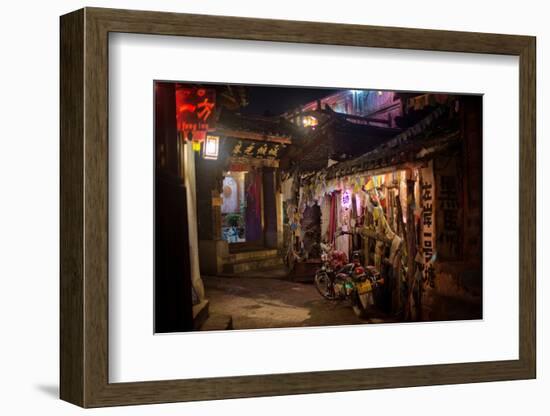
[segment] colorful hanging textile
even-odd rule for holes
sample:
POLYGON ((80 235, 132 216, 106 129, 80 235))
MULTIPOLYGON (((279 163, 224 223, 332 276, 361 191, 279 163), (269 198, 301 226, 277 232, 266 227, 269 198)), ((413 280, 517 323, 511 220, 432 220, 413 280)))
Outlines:
MULTIPOLYGON (((345 232, 350 231, 349 224, 350 216, 349 209, 344 209, 340 203, 336 203, 336 209, 337 229, 340 229, 345 232)), ((336 250, 343 252, 349 259, 350 237, 348 234, 344 234, 335 238, 335 246, 336 250)), ((342 198, 339 191, 334 198, 338 201, 342 198)))
POLYGON ((331 200, 330 196, 328 196, 323 198, 320 204, 321 210, 321 241, 330 241, 329 234, 330 223, 331 211, 331 200))

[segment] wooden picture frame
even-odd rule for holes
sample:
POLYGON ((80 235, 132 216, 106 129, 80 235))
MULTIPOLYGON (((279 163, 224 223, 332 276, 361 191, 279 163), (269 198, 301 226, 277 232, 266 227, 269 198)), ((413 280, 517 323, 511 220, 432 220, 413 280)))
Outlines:
POLYGON ((535 272, 536 234, 535 64, 536 42, 534 37, 524 36, 382 27, 139 11, 87 8, 62 16, 60 22, 61 37, 60 42, 61 85, 60 98, 61 169, 60 324, 60 395, 62 399, 83 407, 92 407, 326 392, 535 378, 536 374, 536 277, 535 272), (297 373, 126 383, 109 383, 108 372, 108 40, 110 32, 339 45, 509 55, 519 56, 520 181, 519 234, 519 360, 514 360, 297 373))

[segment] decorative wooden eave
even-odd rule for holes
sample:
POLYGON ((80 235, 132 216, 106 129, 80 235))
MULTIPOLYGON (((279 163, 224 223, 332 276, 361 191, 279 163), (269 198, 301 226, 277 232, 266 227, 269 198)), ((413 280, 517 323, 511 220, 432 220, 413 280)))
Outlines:
POLYGON ((269 116, 247 115, 233 112, 223 109, 219 113, 215 128, 211 132, 221 136, 235 139, 260 142, 267 142, 285 145, 291 144, 295 137, 301 134, 294 125, 281 117, 269 116))
POLYGON ((251 140, 255 141, 268 142, 283 144, 292 144, 292 139, 290 136, 282 135, 264 134, 255 132, 225 128, 223 126, 219 126, 212 132, 217 135, 239 139, 251 140))
POLYGON ((391 150, 382 155, 374 151, 370 158, 366 158, 359 160, 353 160, 337 164, 325 169, 326 178, 333 178, 353 175, 359 173, 372 175, 386 173, 393 171, 420 166, 435 155, 443 152, 451 148, 454 144, 458 143, 459 137, 458 131, 443 138, 439 138, 423 145, 409 146, 408 148, 398 152, 391 152, 391 150))
POLYGON ((368 152, 354 159, 336 164, 328 168, 324 169, 326 176, 330 178, 346 176, 354 174, 383 169, 389 167, 393 169, 397 167, 425 160, 431 157, 435 154, 447 150, 460 139, 460 133, 458 129, 428 140, 424 139, 417 140, 417 137, 429 127, 445 113, 445 107, 439 107, 428 116, 412 127, 403 132, 387 142, 368 152))
MULTIPOLYGON (((444 106, 433 111, 413 126, 358 157, 340 162, 329 167, 317 168, 309 165, 300 171, 302 175, 309 173, 321 175, 327 178, 334 178, 348 176, 356 174, 379 174, 397 170, 420 166, 435 155, 453 150, 460 140, 460 129, 447 121, 442 116, 449 113, 444 106)), ((320 149, 320 142, 316 146, 320 149)))
POLYGON ((370 115, 363 116, 337 112, 333 110, 330 106, 326 105, 324 110, 322 111, 338 119, 346 121, 350 123, 371 125, 371 123, 382 124, 386 124, 389 128, 391 125, 391 118, 382 119, 384 118, 378 118, 374 115, 380 113, 380 112, 399 105, 400 104, 393 104, 380 109, 370 115))
POLYGON ((292 165, 292 161, 296 161, 301 166, 295 165, 301 170, 321 169, 325 167, 329 158, 337 158, 345 153, 349 157, 358 156, 372 149, 376 146, 400 134, 404 130, 400 129, 350 122, 345 115, 328 110, 317 110, 305 113, 319 118, 319 125, 301 138, 301 140, 296 140, 293 145, 286 150, 282 166, 289 169, 292 165))

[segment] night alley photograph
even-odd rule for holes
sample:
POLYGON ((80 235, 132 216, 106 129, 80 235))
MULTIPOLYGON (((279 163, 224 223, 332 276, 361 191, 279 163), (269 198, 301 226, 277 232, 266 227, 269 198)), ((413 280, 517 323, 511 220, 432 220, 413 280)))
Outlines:
POLYGON ((154 152, 155 156, 154 223, 154 320, 156 333, 381 324, 482 319, 482 95, 426 92, 154 81, 154 152))

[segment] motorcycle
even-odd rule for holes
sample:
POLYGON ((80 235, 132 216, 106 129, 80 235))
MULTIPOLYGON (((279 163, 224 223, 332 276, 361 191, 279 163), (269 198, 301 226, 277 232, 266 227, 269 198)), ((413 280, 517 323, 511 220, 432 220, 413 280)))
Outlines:
POLYGON ((327 300, 336 301, 346 300, 350 302, 355 315, 363 319, 368 317, 368 307, 374 303, 373 291, 383 283, 383 278, 380 277, 380 273, 372 266, 364 267, 361 263, 361 256, 359 252, 355 251, 352 255, 352 261, 342 265, 342 258, 339 252, 332 250, 329 245, 321 244, 322 253, 321 257, 322 263, 320 269, 316 272, 314 280, 317 291, 327 300))

